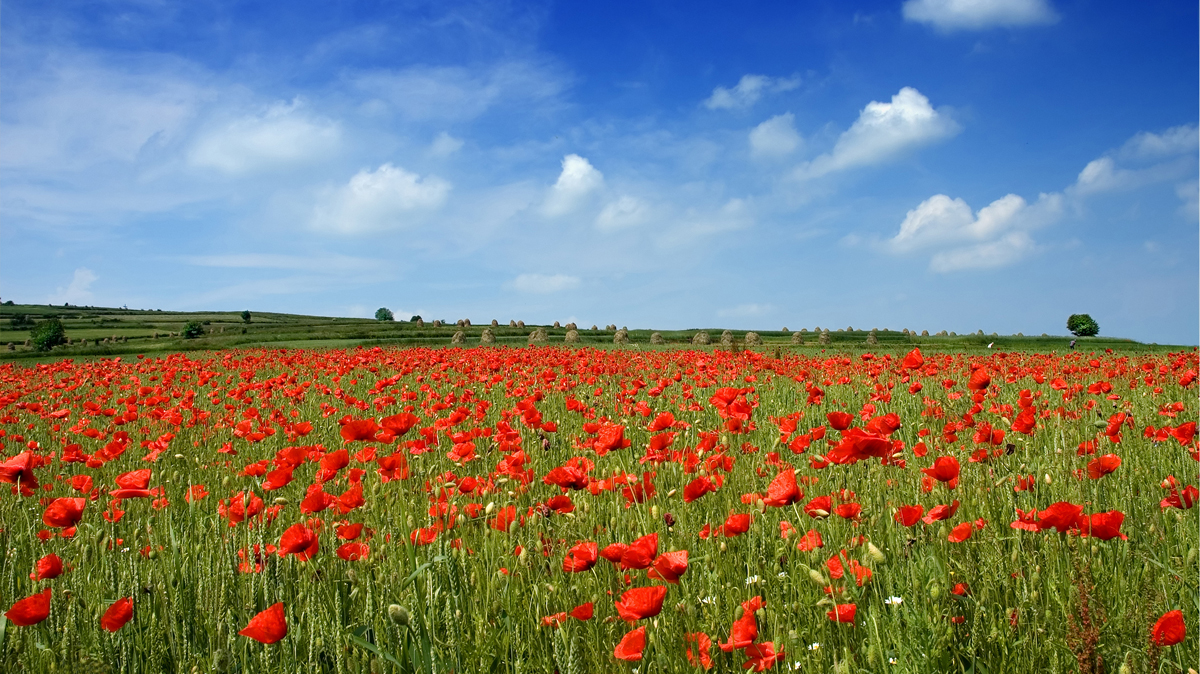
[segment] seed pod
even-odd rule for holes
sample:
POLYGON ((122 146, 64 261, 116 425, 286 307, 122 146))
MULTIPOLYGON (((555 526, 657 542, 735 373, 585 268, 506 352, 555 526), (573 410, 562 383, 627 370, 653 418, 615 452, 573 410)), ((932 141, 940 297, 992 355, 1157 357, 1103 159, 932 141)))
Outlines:
POLYGON ((494 502, 489 502, 485 508, 485 515, 492 515, 496 507, 494 502))
POLYGON ((408 626, 411 621, 411 616, 408 610, 404 607, 396 604, 392 604, 387 608, 388 615, 393 623, 403 626, 408 626))
POLYGON ((1044 474, 1044 481, 1046 485, 1050 485, 1052 484, 1052 480, 1048 472, 1047 474, 1044 474))
POLYGON ((289 505, 290 501, 284 497, 278 497, 273 500, 275 505, 285 506, 289 505))
POLYGON ((830 513, 827 511, 820 509, 815 509, 809 512, 816 519, 824 519, 829 517, 830 513))
POLYGON ((1197 562, 1198 551, 1196 547, 1193 547, 1189 549, 1186 560, 1186 568, 1193 568, 1197 562))
POLYGON ((825 586, 829 583, 821 573, 814 569, 809 569, 808 574, 810 579, 816 584, 820 586, 825 586))
POLYGON ((1019 554, 1018 556, 1019 550, 1016 548, 1014 548, 1010 556, 1010 562, 1015 565, 1019 559, 1019 554))
POLYGON ((659 518, 659 510, 657 505, 655 505, 651 507, 651 517, 655 519, 659 518))
POLYGON ((213 655, 213 666, 216 671, 223 673, 228 669, 229 663, 229 657, 227 652, 222 649, 217 649, 213 655))

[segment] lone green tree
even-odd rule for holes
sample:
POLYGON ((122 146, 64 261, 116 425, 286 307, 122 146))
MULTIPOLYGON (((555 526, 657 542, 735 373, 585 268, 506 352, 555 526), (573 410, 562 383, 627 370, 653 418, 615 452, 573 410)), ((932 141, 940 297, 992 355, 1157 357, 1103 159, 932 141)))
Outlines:
POLYGON ((251 322, 252 318, 251 314, 249 310, 243 310, 240 315, 242 321, 247 324, 251 322))
POLYGON ((191 339, 199 337, 204 334, 204 329, 202 324, 197 321, 191 321, 186 323, 182 331, 182 336, 186 339, 191 339))
POLYGON ((1068 319, 1067 324, 1067 328, 1074 336, 1085 337, 1094 336, 1098 334, 1099 330, 1099 325, 1089 314, 1073 314, 1068 319))
POLYGON ((392 311, 385 307, 380 307, 375 313, 375 319, 378 321, 394 321, 394 315, 392 311))
POLYGON ((31 331, 31 339, 33 347, 38 351, 49 351, 55 346, 66 343, 65 328, 59 319, 54 318, 39 322, 31 331))

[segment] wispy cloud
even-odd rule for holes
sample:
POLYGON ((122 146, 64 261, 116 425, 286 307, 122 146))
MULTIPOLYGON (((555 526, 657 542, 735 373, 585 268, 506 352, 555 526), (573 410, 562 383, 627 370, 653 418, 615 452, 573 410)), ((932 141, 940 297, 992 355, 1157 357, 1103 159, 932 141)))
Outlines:
POLYGON ((754 74, 748 74, 743 76, 733 88, 727 88, 719 86, 714 89, 710 97, 705 100, 703 106, 711 110, 729 110, 750 108, 766 94, 782 92, 793 90, 799 87, 801 83, 800 78, 795 76, 788 78, 777 78, 754 74))
POLYGON ((909 21, 928 24, 944 32, 1053 24, 1058 21, 1059 17, 1047 0, 906 0, 902 7, 904 18, 909 21))

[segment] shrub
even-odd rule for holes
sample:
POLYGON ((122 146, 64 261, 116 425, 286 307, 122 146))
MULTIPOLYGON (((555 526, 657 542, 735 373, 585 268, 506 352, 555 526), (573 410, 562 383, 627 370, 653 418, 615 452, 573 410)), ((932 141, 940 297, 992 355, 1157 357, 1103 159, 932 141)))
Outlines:
POLYGON ((38 323, 31 333, 32 346, 38 351, 48 351, 55 346, 66 343, 65 328, 59 319, 50 319, 38 323))
POLYGON ((182 336, 186 339, 191 339, 202 336, 204 334, 204 330, 202 324, 196 321, 191 321, 186 323, 182 331, 182 336))
POLYGON ((31 317, 25 314, 14 314, 9 320, 10 326, 14 329, 20 329, 33 326, 36 322, 31 317))
POLYGON ((375 313, 375 319, 378 321, 394 321, 394 315, 392 311, 385 307, 380 307, 375 313))
POLYGON ((1099 331, 1099 324, 1087 314, 1073 314, 1068 319, 1067 324, 1067 328, 1073 335, 1084 337, 1097 335, 1099 331))
POLYGON ((244 323, 250 323, 252 319, 251 313, 247 310, 243 310, 240 315, 241 319, 244 323))

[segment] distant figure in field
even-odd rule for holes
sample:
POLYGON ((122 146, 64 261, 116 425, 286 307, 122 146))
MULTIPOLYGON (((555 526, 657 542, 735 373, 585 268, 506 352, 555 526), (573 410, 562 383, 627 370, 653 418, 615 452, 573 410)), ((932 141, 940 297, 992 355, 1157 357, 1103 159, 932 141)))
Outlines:
POLYGON ((1074 349, 1076 345, 1076 340, 1072 339, 1069 344, 1069 349, 1074 350, 1074 349))

